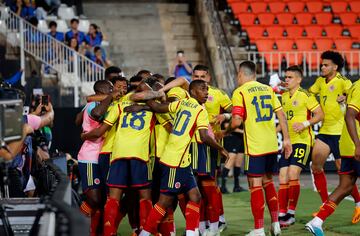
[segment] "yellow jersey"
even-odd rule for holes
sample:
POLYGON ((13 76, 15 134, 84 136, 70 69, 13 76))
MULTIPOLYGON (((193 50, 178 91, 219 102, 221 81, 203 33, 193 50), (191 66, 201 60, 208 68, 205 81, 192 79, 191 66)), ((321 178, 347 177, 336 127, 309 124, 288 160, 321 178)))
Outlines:
POLYGON ((319 96, 320 100, 320 104, 324 113, 324 118, 319 132, 320 134, 337 135, 341 134, 344 122, 344 114, 341 110, 341 105, 337 101, 338 96, 342 95, 347 93, 352 84, 351 81, 344 77, 338 72, 335 77, 330 81, 326 83, 326 78, 322 77, 318 77, 313 85, 309 89, 310 92, 314 94, 319 96))
MULTIPOLYGON (((355 146, 351 138, 346 125, 344 125, 343 128, 339 143, 340 155, 344 158, 353 158, 354 156, 355 150, 355 146)), ((352 108, 358 112, 360 112, 360 81, 356 81, 349 90, 347 98, 347 104, 348 108, 352 108)), ((357 133, 360 138, 360 127, 359 123, 360 122, 356 122, 357 133)), ((358 121, 360 117, 358 115, 358 121)))
MULTIPOLYGON (((113 143, 114 141, 117 128, 117 122, 114 123, 116 124, 113 124, 110 130, 106 132, 103 145, 101 150, 100 154, 108 154, 112 152, 113 143)), ((111 103, 109 107, 108 108, 107 113, 105 117, 106 120, 108 116, 109 115, 111 110, 114 109, 116 110, 113 113, 112 111, 112 115, 118 117, 119 115, 119 109, 118 105, 120 101, 116 101, 112 103, 111 103)))
POLYGON ((189 147, 193 136, 196 131, 202 129, 208 129, 209 122, 208 119, 208 115, 204 107, 199 104, 198 101, 193 98, 189 98, 178 101, 173 102, 169 104, 169 111, 172 113, 176 113, 174 120, 173 130, 169 137, 169 139, 162 156, 160 162, 168 166, 173 167, 186 167, 190 165, 189 147))
POLYGON ((190 98, 190 96, 188 92, 187 91, 180 87, 174 87, 170 89, 167 93, 167 97, 170 98, 175 98, 179 100, 186 98, 190 98))
POLYGON ((232 106, 232 104, 231 100, 227 94, 223 91, 219 89, 212 86, 209 86, 208 93, 208 98, 206 102, 205 103, 205 107, 208 114, 208 118, 210 123, 212 126, 214 131, 219 131, 220 129, 220 125, 213 125, 215 121, 215 117, 220 114, 225 110, 232 106))
POLYGON ((233 109, 240 107, 246 111, 243 118, 244 126, 244 136, 245 154, 252 156, 260 156, 278 152, 278 143, 274 117, 274 113, 282 109, 281 104, 270 86, 265 85, 255 81, 248 81, 234 91, 232 98, 233 109))
POLYGON ((313 133, 311 125, 302 131, 303 132, 298 133, 293 130, 293 124, 299 122, 303 122, 311 118, 311 114, 314 110, 320 106, 314 95, 311 94, 305 90, 300 87, 295 92, 291 97, 290 92, 286 92, 282 94, 282 105, 283 109, 286 114, 289 132, 290 139, 292 144, 300 143, 305 144, 311 146, 313 145, 314 134, 313 133))
POLYGON ((121 158, 133 159, 139 159, 147 162, 149 159, 150 139, 151 133, 155 124, 155 117, 153 113, 149 111, 144 111, 128 113, 124 112, 124 108, 134 103, 129 99, 132 93, 129 93, 122 98, 118 105, 119 111, 111 110, 108 116, 104 121, 107 124, 111 126, 115 124, 118 119, 118 126, 115 137, 112 151, 111 162, 121 158), (111 113, 119 113, 119 115, 117 116, 111 113))

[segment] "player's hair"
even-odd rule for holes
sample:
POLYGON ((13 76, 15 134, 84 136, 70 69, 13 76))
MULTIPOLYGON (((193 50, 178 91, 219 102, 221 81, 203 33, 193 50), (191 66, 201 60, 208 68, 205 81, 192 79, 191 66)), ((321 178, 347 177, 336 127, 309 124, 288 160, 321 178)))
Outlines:
POLYGON ((119 76, 114 76, 116 77, 112 77, 110 80, 110 81, 113 85, 118 81, 125 81, 128 86, 128 81, 125 77, 119 76))
POLYGON ((152 88, 154 88, 154 85, 158 82, 159 82, 158 78, 155 77, 155 76, 151 76, 147 78, 143 81, 150 86, 152 88))
POLYGON ((303 72, 300 66, 296 65, 293 65, 285 69, 285 72, 293 72, 297 74, 300 78, 303 78, 303 72))
POLYGON ((152 76, 156 78, 157 78, 159 82, 162 81, 161 83, 164 84, 165 80, 165 77, 162 75, 158 73, 153 75, 152 76))
POLYGON ((251 61, 244 61, 240 63, 239 67, 239 71, 242 71, 243 72, 245 76, 255 76, 256 74, 256 67, 255 63, 254 63, 251 61))
POLYGON ((191 92, 191 90, 195 89, 205 84, 206 84, 206 82, 202 80, 194 80, 190 83, 189 88, 189 92, 191 92))
POLYGON ((111 86, 110 82, 107 80, 99 80, 97 81, 96 81, 93 87, 93 89, 95 92, 96 93, 103 93, 105 88, 107 87, 105 86, 111 86))
POLYGON ((115 73, 119 75, 121 75, 119 74, 123 71, 118 67, 114 66, 112 66, 108 67, 105 71, 105 78, 108 78, 109 75, 115 73))
POLYGON ((344 65, 344 60, 340 53, 333 51, 326 51, 321 54, 321 59, 327 59, 332 61, 333 63, 337 65, 337 71, 341 71, 344 65))
POLYGON ((194 71, 204 71, 208 73, 209 73, 209 67, 205 65, 204 65, 199 64, 195 66, 193 70, 194 71))
POLYGON ((137 82, 141 82, 143 80, 141 76, 134 75, 136 76, 131 77, 129 81, 130 83, 137 82))
POLYGON ((166 82, 165 80, 165 85, 175 80, 177 78, 173 77, 168 77, 170 78, 167 78, 166 82))
POLYGON ((72 18, 70 22, 72 24, 75 22, 79 24, 79 20, 76 18, 72 18))
POLYGON ((150 71, 148 70, 143 69, 145 70, 141 70, 135 75, 142 77, 140 78, 145 79, 151 76, 152 75, 150 71))

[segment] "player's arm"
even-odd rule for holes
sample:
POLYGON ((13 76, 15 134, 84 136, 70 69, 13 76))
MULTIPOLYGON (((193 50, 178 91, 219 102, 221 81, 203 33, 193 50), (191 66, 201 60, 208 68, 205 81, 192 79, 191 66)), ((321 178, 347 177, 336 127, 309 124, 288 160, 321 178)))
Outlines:
POLYGON ((227 151, 220 145, 210 136, 209 137, 208 130, 206 129, 199 129, 199 133, 200 135, 201 141, 213 148, 217 149, 221 154, 223 156, 226 158, 229 158, 229 155, 227 151))
POLYGON ((104 100, 107 96, 108 95, 102 94, 95 94, 93 95, 87 96, 86 98, 87 102, 99 102, 104 100))
POLYGON ((81 126, 83 121, 83 118, 84 110, 80 111, 76 116, 75 121, 76 126, 81 126))
POLYGON ((279 110, 275 111, 277 116, 279 120, 279 125, 280 125, 283 137, 283 145, 285 153, 285 157, 286 159, 289 158, 292 152, 292 146, 290 140, 288 129, 287 121, 285 113, 282 109, 277 109, 279 110))
POLYGON ((308 127, 313 125, 323 120, 324 116, 324 114, 320 106, 320 105, 312 111, 313 115, 312 115, 311 119, 303 121, 304 122, 297 122, 293 124, 293 130, 296 132, 300 132, 302 131, 308 127))
POLYGON ((84 133, 81 134, 81 139, 84 140, 95 140, 103 136, 106 132, 106 131, 111 130, 109 129, 113 126, 108 125, 110 124, 102 123, 103 124, 99 127, 92 130, 88 132, 84 133))
POLYGON ((189 83, 185 77, 179 77, 177 78, 164 86, 161 90, 163 91, 167 91, 171 89, 172 88, 177 87, 181 87, 187 91, 188 91, 189 87, 189 83))
POLYGON ((346 112, 345 119, 346 125, 350 136, 355 146, 355 152, 354 156, 357 161, 360 161, 360 142, 359 137, 357 133, 356 121, 356 117, 359 115, 359 111, 353 108, 348 106, 348 108, 346 112))
POLYGON ((171 104, 167 102, 163 103, 159 103, 153 100, 149 100, 147 103, 147 104, 151 109, 153 112, 160 113, 165 113, 169 112, 169 104, 171 104))
POLYGON ((104 99, 96 106, 91 110, 91 117, 98 121, 105 115, 112 101, 121 97, 120 91, 115 91, 110 94, 105 97, 107 98, 104 99))

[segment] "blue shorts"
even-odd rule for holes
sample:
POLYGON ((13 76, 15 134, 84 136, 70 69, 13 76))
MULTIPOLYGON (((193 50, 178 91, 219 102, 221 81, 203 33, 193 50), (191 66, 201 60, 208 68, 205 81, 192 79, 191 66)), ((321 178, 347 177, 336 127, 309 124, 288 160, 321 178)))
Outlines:
POLYGON ((278 172, 277 157, 277 153, 273 154, 269 154, 262 156, 256 156, 256 157, 245 155, 245 174, 250 177, 260 177, 268 173, 275 174, 278 172))
POLYGON ((178 167, 178 168, 169 167, 162 163, 160 163, 159 168, 161 175, 160 189, 160 193, 170 195, 175 195, 183 193, 186 193, 192 189, 197 187, 196 181, 194 175, 190 166, 182 168, 178 167))
POLYGON ((282 154, 280 159, 279 160, 279 168, 288 167, 291 165, 295 165, 300 167, 304 170, 308 165, 310 161, 311 151, 311 150, 310 146, 305 144, 298 143, 292 145, 293 151, 288 159, 285 159, 285 158, 284 154, 282 154))
POLYGON ((107 183, 108 187, 122 188, 126 188, 130 187, 137 188, 145 188, 145 187, 149 188, 151 184, 151 169, 148 163, 144 161, 136 159, 119 159, 111 163, 108 176, 107 183))
POLYGON ((192 161, 191 160, 193 170, 196 175, 206 177, 213 178, 211 179, 215 178, 216 164, 216 159, 212 157, 210 149, 206 144, 196 143, 191 143, 190 150, 192 161))
POLYGON ((99 154, 98 165, 99 163, 100 171, 101 181, 102 183, 106 183, 107 181, 108 171, 109 173, 110 159, 111 153, 107 153, 105 154, 99 154))
POLYGON ((339 174, 356 175, 358 177, 360 177, 360 162, 355 160, 354 158, 341 158, 341 165, 340 169, 339 174))
POLYGON ((101 174, 100 166, 99 164, 78 162, 78 166, 81 180, 82 188, 84 193, 90 190, 95 189, 100 189, 104 187, 105 187, 105 182, 101 181, 101 174))
POLYGON ((318 134, 315 138, 320 140, 329 146, 330 150, 330 151, 333 155, 335 159, 339 159, 340 158, 339 143, 340 135, 332 135, 322 134, 318 134))

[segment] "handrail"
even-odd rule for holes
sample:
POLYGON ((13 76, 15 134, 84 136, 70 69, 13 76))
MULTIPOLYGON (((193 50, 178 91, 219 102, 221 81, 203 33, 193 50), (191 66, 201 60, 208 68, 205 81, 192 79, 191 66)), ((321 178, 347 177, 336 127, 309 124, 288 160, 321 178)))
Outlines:
POLYGON ((218 50, 220 57, 222 66, 225 73, 226 79, 228 83, 228 90, 230 91, 234 89, 236 85, 235 84, 235 79, 237 75, 237 68, 227 38, 225 29, 222 23, 221 17, 219 11, 215 5, 214 0, 205 0, 205 6, 208 13, 210 22, 211 22, 212 28, 213 33, 218 50))
MULTIPOLYGON (((85 56, 47 34, 40 31, 34 26, 17 15, 8 8, 3 5, 0 5, 1 9, 0 26, 0 32, 6 34, 15 34, 18 41, 16 41, 16 46, 19 46, 21 51, 24 51, 31 55, 58 73, 61 81, 65 87, 74 87, 75 94, 82 82, 94 82, 105 78, 105 69, 85 56)), ((75 104, 78 99, 79 98, 75 98, 75 104)))

